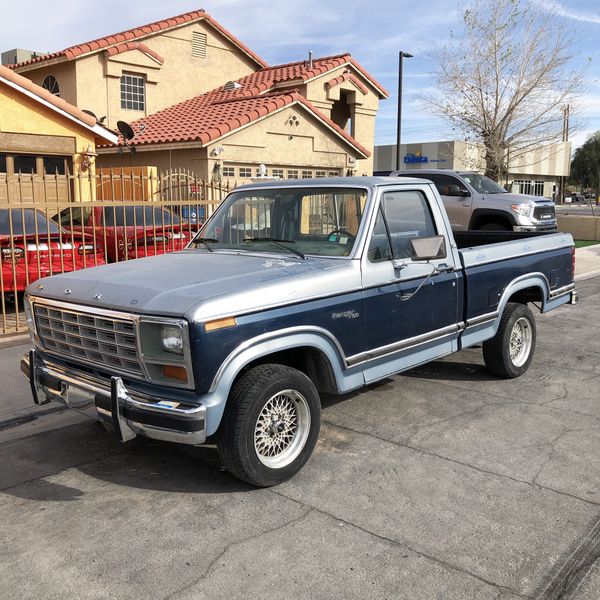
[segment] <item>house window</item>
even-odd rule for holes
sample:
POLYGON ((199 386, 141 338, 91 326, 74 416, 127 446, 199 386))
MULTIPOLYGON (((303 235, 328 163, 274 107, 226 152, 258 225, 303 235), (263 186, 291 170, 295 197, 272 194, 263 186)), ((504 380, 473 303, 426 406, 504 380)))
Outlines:
POLYGON ((121 80, 121 108, 130 110, 143 111, 145 110, 145 83, 143 77, 132 75, 122 75, 121 80))
MULTIPOLYGON (((261 170, 260 166, 259 168, 258 166, 256 169, 256 176, 258 177, 262 177, 261 170)), ((265 169, 265 171, 264 176, 268 176, 268 169, 265 169)))
POLYGON ((235 167, 231 166, 224 166, 222 172, 223 177, 235 177, 235 167))
POLYGON ((52 94, 56 96, 60 96, 60 91, 58 83, 56 79, 53 75, 49 75, 44 78, 42 83, 42 87, 47 90, 52 94))
POLYGON ((303 170, 302 173, 302 179, 305 179, 312 178, 312 171, 307 170, 303 170))
POLYGON ((49 175, 56 175, 54 174, 62 175, 66 175, 66 162, 64 157, 54 156, 44 156, 43 159, 44 172, 49 175))
POLYGON ((316 171, 315 173, 315 177, 318 178, 325 178, 326 176, 326 172, 324 171, 316 171))
POLYGON ((192 32, 192 56, 200 58, 206 58, 207 54, 207 37, 206 33, 200 32, 192 32))
POLYGON ((512 184, 513 190, 514 191, 516 186, 518 186, 518 193, 527 195, 540 196, 544 195, 544 181, 518 180, 514 180, 512 184))
POLYGON ((287 178, 290 179, 298 179, 298 171, 296 170, 288 170, 287 173, 287 178))
POLYGON ((6 158, 7 158, 5 154, 0 154, 0 173, 6 173, 7 171, 7 162, 6 158))
POLYGON ((247 167, 240 167, 239 172, 240 177, 243 178, 249 178, 252 176, 251 173, 251 168, 247 167))
POLYGON ((328 174, 329 177, 336 177, 340 174, 336 171, 329 171, 328 174))
POLYGON ((284 175, 284 173, 283 169, 274 168, 273 170, 272 168, 272 175, 274 178, 278 178, 283 179, 284 175))
POLYGON ((17 173, 29 174, 37 172, 36 165, 36 157, 33 155, 16 155, 13 157, 14 165, 14 172, 17 173))

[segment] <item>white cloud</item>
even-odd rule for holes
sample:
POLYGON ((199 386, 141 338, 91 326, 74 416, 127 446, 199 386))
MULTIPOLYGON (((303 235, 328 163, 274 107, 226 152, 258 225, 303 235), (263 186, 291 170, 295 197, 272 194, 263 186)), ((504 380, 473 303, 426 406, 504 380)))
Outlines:
POLYGON ((586 11, 576 10, 565 7, 562 3, 557 0, 533 0, 534 3, 551 12, 560 16, 582 22, 589 23, 600 24, 600 14, 586 11))

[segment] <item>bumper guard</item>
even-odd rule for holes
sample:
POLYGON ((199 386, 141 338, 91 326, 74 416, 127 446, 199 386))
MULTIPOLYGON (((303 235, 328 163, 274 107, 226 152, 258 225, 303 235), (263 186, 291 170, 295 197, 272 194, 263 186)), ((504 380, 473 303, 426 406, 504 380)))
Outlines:
POLYGON ((29 380, 34 403, 38 405, 45 404, 53 400, 63 404, 72 409, 112 425, 119 440, 125 442, 135 438, 138 434, 149 438, 191 445, 200 445, 206 441, 206 407, 202 405, 182 407, 180 403, 129 392, 121 377, 113 376, 108 385, 86 374, 72 371, 62 366, 47 363, 41 358, 36 350, 31 350, 21 358, 20 369, 29 380))

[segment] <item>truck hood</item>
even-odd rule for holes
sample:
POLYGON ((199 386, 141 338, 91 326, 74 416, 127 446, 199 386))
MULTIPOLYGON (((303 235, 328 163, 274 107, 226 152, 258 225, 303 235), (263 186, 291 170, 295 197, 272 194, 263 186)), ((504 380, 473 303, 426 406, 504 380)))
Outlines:
POLYGON ((485 194, 486 198, 490 200, 497 198, 508 203, 509 202, 517 204, 533 203, 540 204, 553 204, 553 200, 543 197, 522 194, 508 193, 503 193, 501 194, 485 194))
POLYGON ((121 262, 53 276, 36 281, 27 288, 28 293, 34 296, 101 308, 141 314, 183 317, 196 321, 260 310, 265 308, 305 300, 315 296, 315 289, 322 296, 360 288, 360 261, 309 257, 306 261, 290 255, 257 254, 198 250, 187 250, 180 252, 121 262))

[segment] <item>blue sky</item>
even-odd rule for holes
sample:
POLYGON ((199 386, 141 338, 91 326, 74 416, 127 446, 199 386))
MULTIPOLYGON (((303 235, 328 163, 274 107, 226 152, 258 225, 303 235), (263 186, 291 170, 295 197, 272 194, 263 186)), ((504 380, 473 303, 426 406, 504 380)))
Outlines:
MULTIPOLYGON (((94 9, 92 4, 75 4, 70 0, 28 0, 26 11, 20 6, 3 7, 3 18, 0 23, 1 51, 17 47, 41 51, 56 51, 72 45, 180 13, 203 8, 270 64, 304 59, 312 49, 315 57, 336 54, 348 51, 390 91, 390 98, 382 103, 377 120, 376 144, 395 143, 398 50, 413 53, 414 58, 405 61, 403 107, 403 142, 422 142, 456 138, 452 128, 427 110, 419 99, 431 89, 432 56, 452 31, 459 32, 461 26, 459 8, 468 4, 467 0, 430 0, 426 3, 410 0, 373 0, 369 3, 345 0, 207 0, 192 2, 185 0, 130 0, 126 1, 106 0, 94 9)), ((600 2, 596 0, 528 0, 553 13, 566 25, 577 28, 577 56, 572 68, 586 67, 586 80, 580 91, 580 108, 572 120, 576 130, 571 136, 576 146, 581 144, 588 134, 600 129, 600 2)))

